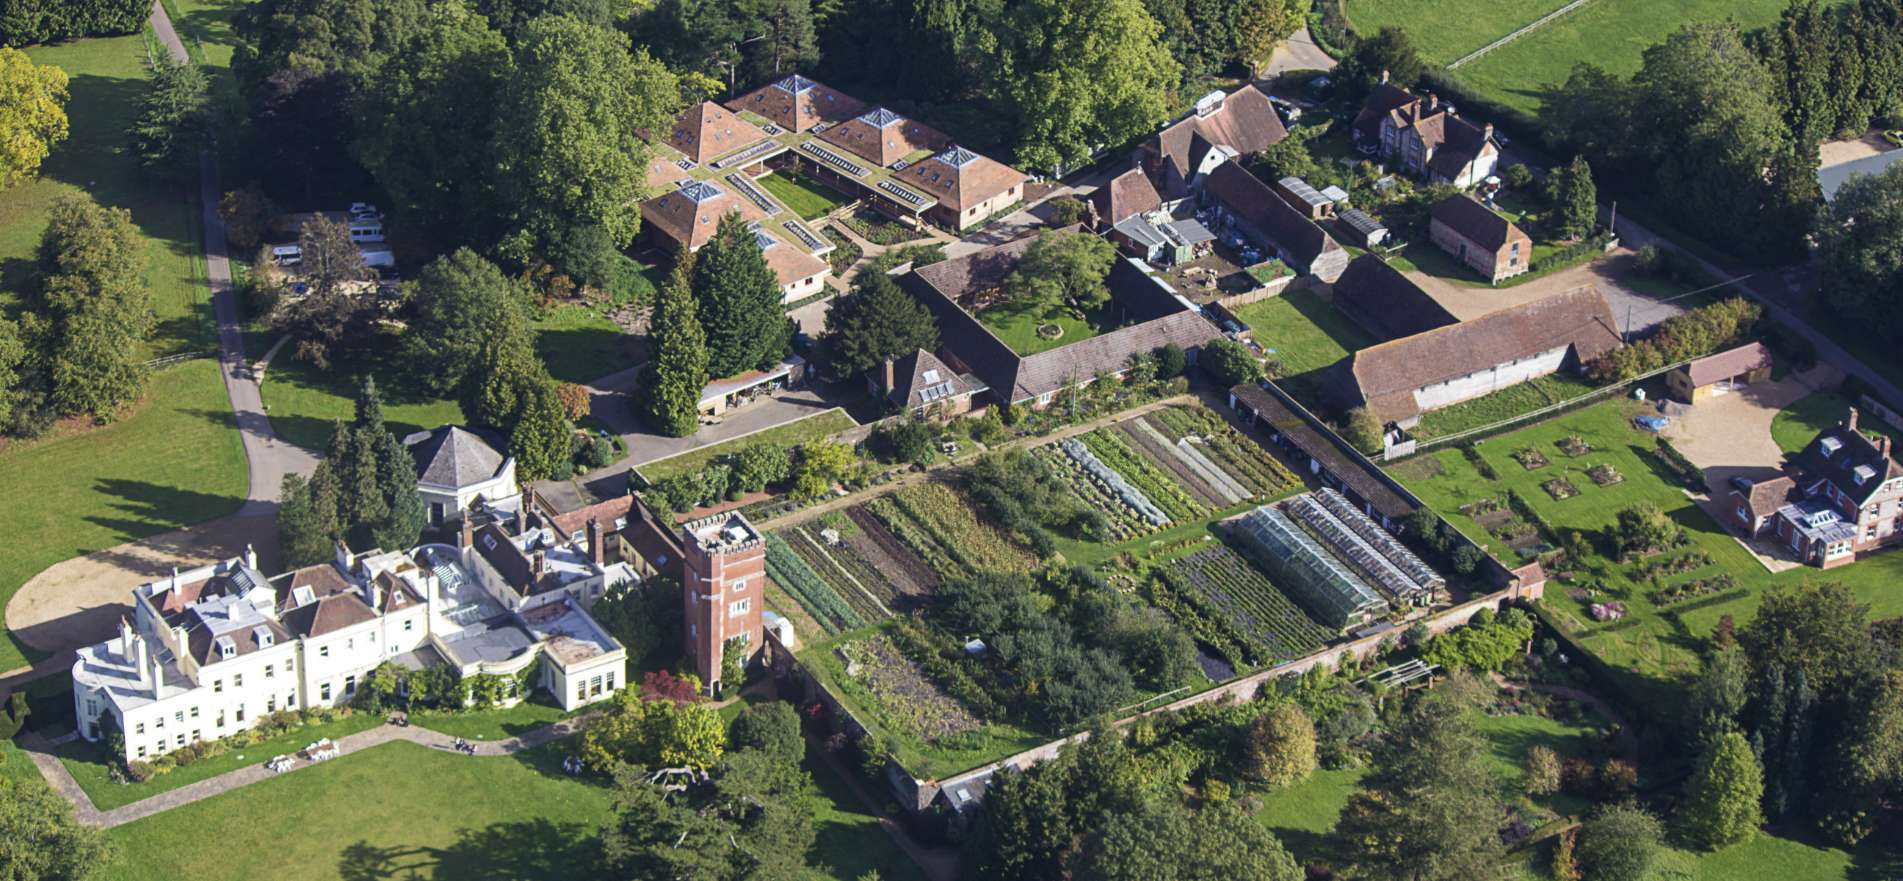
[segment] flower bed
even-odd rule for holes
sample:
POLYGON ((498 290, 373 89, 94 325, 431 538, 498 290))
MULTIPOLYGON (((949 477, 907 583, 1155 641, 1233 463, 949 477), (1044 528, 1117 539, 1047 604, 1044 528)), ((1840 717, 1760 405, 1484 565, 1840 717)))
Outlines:
POLYGON ((1217 544, 1202 548, 1159 568, 1158 574, 1175 594, 1191 597, 1215 611, 1248 641, 1251 655, 1259 663, 1270 663, 1299 657, 1325 645, 1337 632, 1315 621, 1245 558, 1225 545, 1217 544))
POLYGON ((983 724, 961 704, 946 694, 924 674, 920 666, 901 653, 884 634, 876 634, 865 639, 840 644, 838 650, 848 662, 848 675, 851 680, 863 684, 877 705, 877 713, 895 726, 917 735, 928 742, 977 729, 983 724))
POLYGON ((1561 501, 1572 498, 1578 495, 1578 488, 1564 477, 1544 481, 1541 486, 1555 501, 1561 501))
POLYGON ((1527 470, 1536 470, 1547 466, 1551 463, 1545 456, 1537 450, 1530 448, 1524 448, 1512 453, 1512 457, 1527 470))
POLYGON ((856 611, 778 535, 769 533, 766 537, 766 567, 768 576, 791 596, 830 633, 864 626, 866 620, 856 611))
POLYGON ((1672 605, 1737 588, 1737 579, 1728 572, 1713 576, 1696 579, 1656 591, 1652 596, 1654 604, 1660 606, 1672 605))
POLYGON ((1603 487, 1617 484, 1623 481, 1624 477, 1617 470, 1614 466, 1608 463, 1603 463, 1590 467, 1587 471, 1588 476, 1599 486, 1603 487))
POLYGON ((1561 452, 1569 457, 1578 457, 1592 452, 1592 447, 1584 438, 1578 435, 1571 435, 1554 442, 1561 452))

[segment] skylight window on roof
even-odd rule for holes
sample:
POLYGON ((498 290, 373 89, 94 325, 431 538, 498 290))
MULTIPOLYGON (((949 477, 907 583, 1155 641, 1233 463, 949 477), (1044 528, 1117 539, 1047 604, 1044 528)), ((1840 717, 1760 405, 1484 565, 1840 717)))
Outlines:
POLYGON ((940 380, 940 374, 938 370, 934 369, 928 369, 921 375, 925 383, 938 383, 940 380))
POLYGON ((978 154, 962 147, 954 146, 942 153, 937 157, 940 161, 955 168, 961 169, 980 158, 978 154))
POLYGON ((709 181, 691 181, 683 184, 679 192, 697 205, 702 204, 724 195, 723 191, 709 181))
POLYGON ((775 87, 782 91, 797 95, 802 94, 812 89, 817 84, 800 74, 792 74, 775 83, 775 87))
POLYGON ((904 121, 904 118, 884 107, 877 107, 860 115, 859 120, 877 128, 884 128, 904 121))

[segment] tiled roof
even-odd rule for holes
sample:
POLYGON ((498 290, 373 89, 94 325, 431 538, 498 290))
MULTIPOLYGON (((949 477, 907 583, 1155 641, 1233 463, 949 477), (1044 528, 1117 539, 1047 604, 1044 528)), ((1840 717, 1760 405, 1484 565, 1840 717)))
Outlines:
POLYGON ((1366 99, 1353 124, 1354 133, 1358 138, 1372 142, 1379 142, 1381 121, 1391 113, 1415 102, 1415 97, 1408 91, 1390 83, 1381 83, 1374 88, 1366 99))
POLYGON ((1751 485, 1749 493, 1742 493, 1734 489, 1733 495, 1742 498, 1749 514, 1754 518, 1770 517, 1779 509, 1793 500, 1796 489, 1795 481, 1789 475, 1781 475, 1774 478, 1759 481, 1751 485))
POLYGON ((951 209, 960 212, 991 199, 1024 182, 1028 176, 1008 166, 964 148, 954 147, 908 167, 895 175, 901 182, 937 199, 951 209))
MULTIPOLYGON (((1267 97, 1252 84, 1225 96, 1219 109, 1205 116, 1193 113, 1164 128, 1142 148, 1153 175, 1165 181, 1168 189, 1179 189, 1178 181, 1186 181, 1210 146, 1223 146, 1244 157, 1256 153, 1286 138, 1288 133, 1267 97), (1160 174, 1165 167, 1174 172, 1174 176, 1160 174)), ((1184 192, 1167 193, 1172 198, 1182 198, 1184 192)))
POLYGON ((443 426, 428 433, 420 439, 413 435, 405 440, 416 462, 418 483, 444 487, 464 487, 492 479, 500 472, 505 461, 503 456, 476 434, 458 426, 443 426))
POLYGON ((1160 197, 1147 175, 1139 169, 1132 168, 1112 179, 1094 192, 1090 198, 1096 207, 1100 224, 1105 227, 1113 226, 1127 218, 1157 209, 1162 205, 1160 197))
POLYGON ((819 135, 819 139, 836 145, 882 167, 889 166, 918 150, 941 150, 950 142, 949 138, 934 129, 880 107, 831 127, 819 135))
POLYGON ((641 213, 644 222, 689 250, 696 250, 714 237, 721 217, 730 213, 739 213, 743 220, 750 222, 762 219, 766 214, 752 202, 726 190, 714 182, 704 181, 689 184, 682 188, 641 202, 641 213))
POLYGON ((1227 161, 1211 172, 1204 185, 1205 193, 1224 204, 1230 212, 1247 223, 1291 255, 1304 270, 1325 254, 1342 250, 1342 246, 1301 211, 1291 206, 1267 184, 1254 176, 1235 161, 1227 161))
POLYGON ((1231 388, 1231 394, 1258 414, 1258 425, 1278 432, 1291 444, 1310 458, 1319 462, 1349 490, 1375 507, 1378 512, 1392 519, 1398 519, 1412 512, 1414 506, 1342 448, 1332 437, 1312 425, 1270 392, 1254 384, 1241 384, 1231 388))
POLYGON ((1419 412, 1413 393, 1418 389, 1561 347, 1570 347, 1580 361, 1592 360, 1620 344, 1616 323, 1603 297, 1592 287, 1586 286, 1403 338, 1388 341, 1351 354, 1335 365, 1337 390, 1348 406, 1366 404, 1383 422, 1405 419, 1419 412))
POLYGON ((1497 252, 1510 241, 1531 242, 1527 234, 1505 218, 1465 194, 1456 194, 1435 204, 1431 210, 1432 219, 1439 221, 1460 235, 1484 247, 1497 252))
POLYGON ((930 352, 918 350, 894 362, 895 387, 889 391, 888 398, 895 405, 909 409, 955 398, 971 391, 952 369, 930 352))
POLYGON ((783 286, 827 273, 830 269, 830 262, 813 255, 801 248, 764 233, 757 233, 763 240, 763 255, 768 265, 774 272, 778 283, 783 286))
POLYGON ((724 106, 733 111, 751 111, 790 131, 803 132, 822 122, 840 122, 856 116, 866 108, 862 102, 799 74, 793 74, 727 102, 724 106))
POLYGON ((705 163, 719 157, 766 139, 768 135, 762 130, 712 101, 704 101, 689 108, 672 127, 668 140, 669 144, 697 163, 705 163))
POLYGON ((340 593, 320 598, 282 613, 282 620, 289 631, 303 637, 315 637, 374 620, 378 615, 356 593, 340 593))
POLYGON ((1333 306, 1381 341, 1401 338, 1456 323, 1457 319, 1412 280, 1374 254, 1365 254, 1353 260, 1333 286, 1333 306))
POLYGON ((649 191, 657 191, 674 186, 677 182, 688 179, 690 175, 684 170, 670 157, 656 152, 649 160, 645 184, 649 191))
POLYGON ((1762 342, 1753 342, 1692 361, 1685 369, 1693 386, 1704 386, 1755 370, 1769 368, 1773 362, 1770 351, 1762 342))
POLYGON ((1798 482, 1809 490, 1819 481, 1828 481, 1860 508, 1876 495, 1888 479, 1903 476, 1903 468, 1886 454, 1885 449, 1851 424, 1844 423, 1822 431, 1791 460, 1799 472, 1798 482), (1859 481, 1859 468, 1865 476, 1859 481))

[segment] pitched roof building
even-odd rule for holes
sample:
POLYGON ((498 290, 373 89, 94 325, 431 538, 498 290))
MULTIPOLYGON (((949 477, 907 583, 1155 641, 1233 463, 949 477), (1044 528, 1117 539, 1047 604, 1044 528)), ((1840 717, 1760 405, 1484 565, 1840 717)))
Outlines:
POLYGON ((1379 420, 1411 427, 1422 413, 1480 396, 1596 358, 1621 344, 1616 323, 1602 295, 1587 286, 1379 344, 1348 355, 1330 369, 1332 394, 1344 409, 1366 405, 1379 420))
POLYGON ((505 456, 478 434, 458 426, 444 426, 433 430, 415 433, 403 439, 416 463, 419 495, 425 503, 431 524, 441 524, 458 516, 480 498, 492 500, 518 495, 514 458, 505 456))
POLYGON ((1098 188, 1089 198, 1096 214, 1095 223, 1100 231, 1111 227, 1128 218, 1159 209, 1161 205, 1161 198, 1146 174, 1140 169, 1133 168, 1118 175, 1098 188))
POLYGON ((1380 157, 1410 173, 1437 182, 1448 182, 1463 188, 1474 186, 1495 172, 1499 156, 1499 144, 1494 140, 1492 123, 1477 126, 1456 115, 1451 107, 1431 92, 1421 98, 1384 80, 1367 97, 1350 130, 1363 153, 1380 157))
POLYGON ((1162 196, 1173 201, 1185 197, 1200 178, 1226 159, 1250 156, 1286 138, 1288 133, 1267 97, 1252 84, 1230 93, 1213 92, 1201 98, 1191 113, 1163 128, 1156 136, 1139 147, 1139 161, 1162 196))
POLYGON ((742 119, 733 112, 711 101, 703 101, 686 110, 673 126, 668 137, 668 143, 694 162, 703 164, 717 158, 767 139, 768 135, 758 127, 742 119))
POLYGON ((1529 271, 1533 245, 1529 236, 1515 224, 1469 196, 1459 193, 1435 204, 1430 211, 1430 237, 1438 247, 1474 270, 1491 283, 1529 271))
POLYGON ((725 106, 732 111, 750 111, 771 121, 781 128, 795 132, 805 132, 822 123, 846 121, 865 110, 863 102, 799 74, 792 74, 727 102, 725 106))
POLYGON ((948 149, 899 171, 895 176, 901 182, 938 200, 938 204, 927 212, 936 222, 960 232, 985 220, 998 211, 1022 199, 1022 187, 1028 176, 1015 169, 963 147, 953 146, 948 149))
POLYGON ((1353 260, 1333 286, 1333 306, 1379 341, 1397 339, 1457 323, 1457 319, 1426 292, 1404 274, 1373 254, 1365 254, 1353 260))
POLYGON ((737 213, 747 222, 758 221, 767 215, 753 202, 725 189, 725 185, 712 181, 688 181, 675 190, 642 202, 640 207, 644 225, 666 239, 670 246, 686 252, 695 252, 714 237, 721 218, 730 213, 737 213))
POLYGON ((936 130, 882 107, 875 107, 851 119, 828 128, 817 136, 822 140, 839 146, 882 167, 889 167, 920 150, 939 151, 950 145, 950 139, 936 130))
POLYGON ((1209 174, 1203 186, 1205 201, 1218 209, 1223 229, 1217 232, 1233 230, 1268 249, 1294 269, 1333 282, 1346 268, 1349 259, 1344 248, 1303 212, 1289 205, 1271 186, 1257 178, 1235 161, 1222 163, 1209 174))
POLYGON ((932 353, 921 349, 895 360, 888 361, 884 364, 882 391, 891 405, 904 411, 921 414, 935 409, 943 417, 947 418, 969 411, 973 396, 986 388, 974 375, 962 376, 932 353))
POLYGON ((1731 490, 1732 526, 1750 537, 1763 538, 1784 545, 1805 564, 1827 569, 1852 562, 1860 554, 1903 543, 1903 467, 1894 460, 1890 435, 1869 436, 1858 427, 1858 410, 1850 407, 1844 422, 1822 431, 1785 463, 1785 476, 1752 484, 1748 492, 1731 490))

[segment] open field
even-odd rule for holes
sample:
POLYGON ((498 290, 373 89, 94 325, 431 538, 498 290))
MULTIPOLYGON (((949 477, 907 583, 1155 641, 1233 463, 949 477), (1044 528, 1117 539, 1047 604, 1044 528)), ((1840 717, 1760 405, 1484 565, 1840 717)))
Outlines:
MULTIPOLYGON (((1787 4, 1778 0, 1686 0, 1662 4, 1648 0, 1596 0, 1461 68, 1455 73, 1472 86, 1513 108, 1537 115, 1550 88, 1562 84, 1576 63, 1589 62, 1626 77, 1640 68, 1642 51, 1660 42, 1684 23, 1732 20, 1747 30, 1773 24, 1787 4)), ((1446 17, 1444 5, 1417 0, 1399 5, 1417 12, 1394 20, 1411 31, 1441 27, 1428 22, 1446 17)), ((1361 7, 1376 5, 1359 1, 1351 5, 1356 28, 1370 31, 1359 17, 1361 7)), ((1445 54, 1417 36, 1414 43, 1433 58, 1445 54)), ((1552 0, 1539 14, 1561 7, 1563 0, 1552 0)), ((1485 16, 1451 17, 1455 22, 1484 20, 1485 16)), ((1536 13, 1515 25, 1526 24, 1539 17, 1536 13)), ((1489 41, 1482 39, 1465 51, 1470 51, 1489 41)))
POLYGON ((1824 574, 1804 566, 1773 576, 1659 470, 1653 458, 1653 437, 1629 425, 1637 405, 1622 399, 1597 404, 1518 431, 1478 442, 1473 451, 1498 477, 1487 478, 1457 449, 1440 450, 1396 465, 1391 471, 1454 525, 1510 563, 1555 541, 1514 510, 1510 492, 1555 530, 1579 530, 1593 546, 1591 556, 1569 567, 1548 565, 1549 574, 1574 572, 1549 582, 1543 606, 1553 619, 1621 676, 1619 685, 1647 711, 1661 711, 1672 699, 1671 677, 1697 669, 1699 645, 1725 614, 1741 624, 1749 620, 1766 589, 1828 580, 1844 583, 1881 618, 1903 613, 1903 598, 1893 588, 1903 571, 1903 554, 1882 554, 1824 574), (1656 505, 1685 530, 1688 545, 1623 563, 1613 558, 1609 530, 1619 510, 1642 501, 1656 505), (1587 584, 1598 585, 1603 600, 1623 601, 1629 613, 1623 621, 1596 624, 1587 613, 1587 602, 1568 596, 1568 591, 1587 584), (1728 574, 1736 583, 1676 604, 1660 604, 1662 589, 1682 589, 1728 574), (1587 441, 1593 451, 1574 458, 1561 453, 1556 442, 1573 434, 1587 441), (1602 487, 1585 475, 1587 468, 1610 464, 1624 480, 1602 487), (1578 494, 1558 501, 1543 486, 1556 478, 1566 478, 1578 494), (1548 463, 1529 470, 1513 454, 1526 451, 1538 452, 1548 463))
POLYGON ((584 384, 626 368, 633 363, 631 348, 635 340, 596 308, 567 303, 535 318, 530 322, 535 335, 535 350, 556 380, 584 384))
MULTIPOLYGON (((119 423, 71 434, 62 427, 43 440, 10 443, 0 451, 0 496, 9 502, 0 508, 0 530, 10 538, 0 550, 0 604, 34 574, 60 560, 229 514, 239 506, 247 489, 247 469, 216 361, 205 358, 155 372, 145 401, 119 423)), ((10 639, 0 645, 0 671, 26 663, 25 647, 10 639)))
MULTIPOLYGON (((1782 450, 1788 453, 1798 453, 1821 431, 1842 424, 1853 401, 1835 392, 1819 392, 1801 399, 1780 411, 1773 419, 1771 427, 1772 438, 1782 450)), ((1903 440, 1903 432, 1889 426, 1873 414, 1864 414, 1859 421, 1859 428, 1866 432, 1882 431, 1896 439, 1903 440)))
POLYGON ((158 183, 142 170, 126 146, 126 134, 137 111, 136 102, 147 78, 145 39, 138 34, 120 37, 85 39, 25 50, 36 63, 57 65, 70 75, 70 139, 55 147, 36 178, 0 192, 0 310, 15 311, 31 285, 31 258, 45 227, 49 207, 62 194, 85 192, 105 206, 127 208, 144 241, 147 279, 158 324, 147 349, 152 356, 213 349, 216 344, 209 297, 200 281, 194 179, 178 184, 158 183))
MULTIPOLYGON (((354 401, 365 373, 341 366, 325 371, 281 352, 266 374, 260 390, 274 429, 281 438, 321 453, 328 444, 336 420, 350 421, 354 413, 354 401)), ((398 358, 378 357, 368 375, 375 379, 384 400, 384 411, 391 430, 400 438, 412 432, 466 421, 459 403, 454 400, 411 400, 399 398, 395 391, 411 386, 396 375, 398 358)))
POLYGON ((650 481, 657 481, 681 474, 698 471, 708 462, 720 456, 736 452, 754 444, 776 444, 790 447, 829 437, 855 427, 855 422, 842 410, 834 409, 815 414, 759 432, 686 452, 640 466, 641 473, 650 481))
POLYGON ((1501 3, 1482 0, 1344 0, 1344 8, 1357 32, 1371 36, 1384 26, 1398 26, 1405 30, 1424 60, 1439 64, 1450 63, 1536 20, 1564 4, 1565 0, 1507 0, 1501 3))

